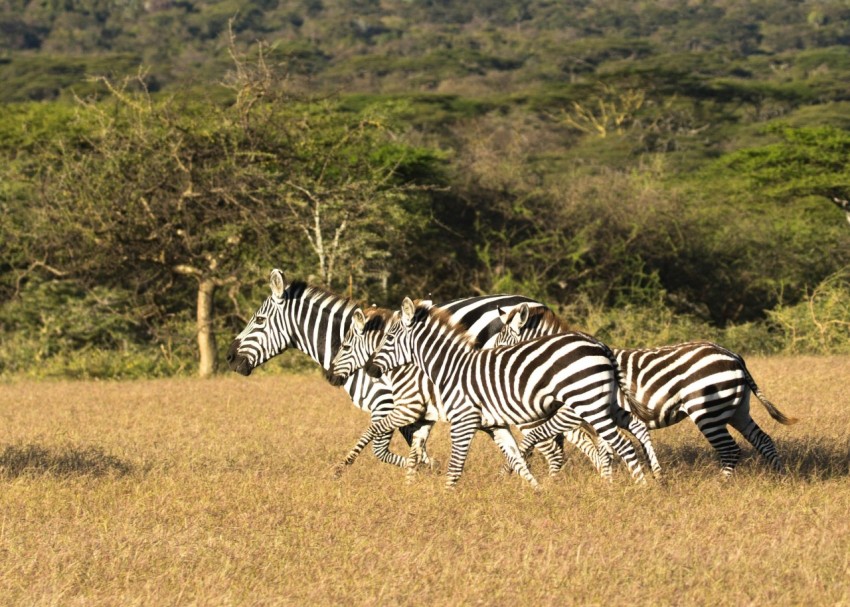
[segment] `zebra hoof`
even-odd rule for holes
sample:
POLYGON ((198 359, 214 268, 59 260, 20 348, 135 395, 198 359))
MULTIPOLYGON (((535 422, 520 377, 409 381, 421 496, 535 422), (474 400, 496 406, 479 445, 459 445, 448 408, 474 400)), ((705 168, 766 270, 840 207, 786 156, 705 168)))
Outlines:
POLYGON ((347 467, 346 463, 338 463, 333 466, 331 473, 333 480, 337 480, 341 478, 347 467))

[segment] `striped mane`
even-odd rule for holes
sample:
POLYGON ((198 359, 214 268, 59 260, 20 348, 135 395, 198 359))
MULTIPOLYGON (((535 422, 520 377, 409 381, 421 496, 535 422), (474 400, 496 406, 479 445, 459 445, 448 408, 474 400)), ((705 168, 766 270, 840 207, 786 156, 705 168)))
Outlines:
POLYGON ((364 332, 379 331, 385 330, 393 318, 394 312, 386 308, 373 306, 371 307, 362 309, 367 321, 364 327, 364 332))
POLYGON ((285 300, 293 300, 317 297, 322 298, 327 298, 336 301, 343 301, 346 307, 359 305, 358 303, 347 297, 338 294, 319 286, 308 284, 307 282, 299 280, 300 281, 294 281, 288 285, 284 291, 283 296, 285 300))
POLYGON ((415 303, 416 307, 413 319, 414 323, 430 320, 442 328, 445 332, 447 337, 456 342, 471 348, 475 348, 475 337, 467 332, 463 326, 457 324, 453 321, 451 313, 445 310, 431 306, 430 302, 426 303, 416 299, 415 303))
POLYGON ((302 280, 298 280, 290 283, 285 289, 283 293, 283 300, 293 302, 297 300, 322 299, 322 300, 339 301, 343 304, 342 308, 347 310, 359 306, 366 310, 365 304, 361 304, 352 299, 335 293, 322 287, 310 284, 302 280))
MULTIPOLYGON (((528 318, 523 328, 526 330, 539 330, 548 332, 559 333, 566 332, 571 330, 567 322, 563 321, 554 311, 545 306, 528 307, 528 318)), ((505 324, 509 324, 519 311, 519 307, 515 307, 506 318, 505 324)))
POLYGON ((292 300, 302 298, 308 290, 317 290, 322 291, 322 290, 307 284, 305 281, 292 281, 285 289, 283 293, 283 298, 286 300, 292 300))

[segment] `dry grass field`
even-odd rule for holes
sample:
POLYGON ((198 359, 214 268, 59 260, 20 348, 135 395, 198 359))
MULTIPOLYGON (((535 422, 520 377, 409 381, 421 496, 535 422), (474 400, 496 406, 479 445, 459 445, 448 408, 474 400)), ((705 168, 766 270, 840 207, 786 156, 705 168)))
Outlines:
MULTIPOLYGON (((750 359, 749 367, 765 392, 782 410, 803 420, 793 427, 778 426, 755 401, 753 415, 774 438, 790 472, 785 479, 770 473, 747 444, 736 479, 723 483, 711 449, 689 421, 653 435, 669 481, 663 486, 634 487, 621 465, 613 485, 603 483, 584 460, 571 451, 565 472, 548 480, 539 457, 530 462, 545 488, 536 494, 515 477, 500 477, 501 456, 484 434, 476 437, 464 477, 455 492, 444 491, 439 473, 423 471, 415 485, 405 486, 402 473, 366 454, 338 481, 330 473, 368 420, 342 393, 315 375, 224 376, 216 379, 115 382, 11 382, 0 386, 0 603, 10 605, 500 605, 504 604, 849 605, 850 594, 850 357, 750 359)), ((428 448, 442 464, 448 459, 447 428, 438 426, 428 448)))

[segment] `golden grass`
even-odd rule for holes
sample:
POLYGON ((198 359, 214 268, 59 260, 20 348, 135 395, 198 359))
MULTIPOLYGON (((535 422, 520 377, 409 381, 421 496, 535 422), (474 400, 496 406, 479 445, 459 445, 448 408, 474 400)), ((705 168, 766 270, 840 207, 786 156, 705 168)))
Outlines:
MULTIPOLYGON (((0 388, 0 603, 13 605, 301 605, 605 604, 833 605, 850 603, 850 357, 752 359, 749 366, 762 389, 785 412, 803 419, 796 427, 778 426, 755 401, 754 416, 774 438, 791 472, 784 480, 769 472, 747 444, 736 479, 724 484, 709 446, 688 421, 652 435, 669 480, 665 487, 631 485, 621 465, 613 485, 608 487, 576 453, 569 453, 569 467, 558 478, 546 479, 540 457, 530 463, 546 489, 537 495, 517 478, 499 476, 501 458, 493 444, 479 434, 457 491, 446 492, 440 475, 424 471, 413 486, 405 486, 402 472, 378 462, 368 452, 338 481, 331 472, 366 423, 366 415, 350 406, 346 395, 315 376, 225 376, 211 380, 9 383, 0 388)), ((438 425, 428 449, 441 462, 448 460, 447 428, 438 425)))

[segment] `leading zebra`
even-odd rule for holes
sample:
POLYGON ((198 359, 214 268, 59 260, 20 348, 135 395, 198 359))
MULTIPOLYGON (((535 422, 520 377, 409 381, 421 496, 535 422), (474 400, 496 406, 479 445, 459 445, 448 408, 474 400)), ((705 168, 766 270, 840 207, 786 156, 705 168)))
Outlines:
MULTIPOLYGON (((341 342, 349 327, 355 304, 347 299, 299 281, 288 283, 280 270, 274 269, 270 276, 271 295, 263 302, 228 349, 227 360, 231 369, 244 375, 291 347, 306 353, 327 372, 341 342)), ((362 372, 355 373, 344 382, 344 386, 355 405, 370 413, 372 423, 380 421, 399 403, 424 398, 419 389, 418 370, 411 366, 391 374, 388 381, 376 381, 362 372)), ((452 301, 444 306, 458 325, 465 328, 476 343, 482 344, 495 338, 502 325, 499 316, 499 307, 511 307, 522 302, 537 303, 522 296, 495 295, 452 301)), ((433 422, 423 419, 399 429, 409 444, 423 446, 433 422)), ((405 466, 405 459, 389 451, 390 432, 375 437, 372 450, 380 460, 401 467, 405 466)))
MULTIPOLYGON (((667 427, 689 417, 719 455, 724 476, 732 475, 740 457, 741 450, 727 429, 728 424, 740 432, 779 473, 784 469, 772 440, 750 416, 750 394, 754 393, 774 420, 787 425, 799 421, 783 414, 764 395, 753 380, 741 356, 711 342, 690 342, 654 348, 630 349, 612 348, 624 380, 630 387, 636 398, 646 405, 646 410, 633 412, 652 429, 667 427)), ((570 331, 568 327, 549 307, 538 305, 530 307, 524 304, 503 315, 504 326, 496 344, 507 345, 570 331)), ((629 403, 621 399, 621 406, 628 408, 629 403)))
MULTIPOLYGON (((422 370, 435 385, 441 397, 445 417, 450 423, 452 449, 447 474, 447 486, 454 486, 462 472, 472 437, 477 429, 492 430, 547 420, 525 436, 522 449, 531 448, 539 441, 556 436, 566 430, 578 429, 584 421, 625 460, 636 480, 644 481, 643 470, 630 443, 619 434, 612 415, 616 407, 616 374, 610 349, 585 334, 571 333, 495 349, 477 350, 467 337, 455 327, 446 313, 406 298, 403 303, 400 316, 386 331, 380 347, 366 367, 367 373, 376 376, 403 365, 413 363, 422 370)), ((611 479, 611 456, 601 442, 599 452, 603 462, 603 476, 611 479)), ((509 458, 509 463, 527 479, 531 476, 524 461, 509 458)), ((631 402, 633 409, 640 410, 640 403, 631 402)))

